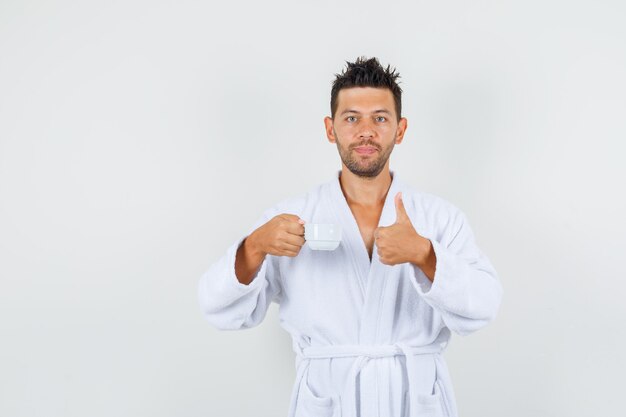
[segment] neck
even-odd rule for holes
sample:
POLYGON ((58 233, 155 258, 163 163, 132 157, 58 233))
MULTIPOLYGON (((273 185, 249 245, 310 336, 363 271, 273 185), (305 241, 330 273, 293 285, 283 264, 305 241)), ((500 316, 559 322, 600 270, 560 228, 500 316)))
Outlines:
POLYGON ((383 206, 392 181, 392 177, 387 165, 377 177, 360 177, 354 174, 343 165, 339 180, 342 191, 349 205, 355 204, 368 207, 383 206))

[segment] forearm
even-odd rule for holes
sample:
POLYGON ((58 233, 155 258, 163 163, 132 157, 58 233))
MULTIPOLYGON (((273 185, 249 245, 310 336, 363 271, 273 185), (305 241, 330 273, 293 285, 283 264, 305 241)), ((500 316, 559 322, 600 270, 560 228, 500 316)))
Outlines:
POLYGON ((247 285, 252 282, 253 278, 258 271, 263 262, 265 255, 259 251, 254 243, 254 237, 250 234, 242 243, 237 250, 235 262, 235 273, 238 280, 242 284, 247 285))
POLYGON ((418 244, 419 250, 416 251, 416 255, 414 259, 411 263, 420 268, 427 278, 433 283, 435 274, 437 260, 436 255, 433 249, 432 243, 429 239, 423 238, 418 244))

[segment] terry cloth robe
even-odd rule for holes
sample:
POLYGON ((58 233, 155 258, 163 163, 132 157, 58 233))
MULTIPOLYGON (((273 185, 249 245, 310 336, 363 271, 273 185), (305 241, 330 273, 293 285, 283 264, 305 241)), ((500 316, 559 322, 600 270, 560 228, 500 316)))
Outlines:
POLYGON ((277 215, 283 213, 295 214, 309 223, 336 223, 342 226, 342 242, 334 251, 311 250, 306 243, 295 257, 267 255, 250 285, 241 284, 235 276, 235 255, 245 235, 232 244, 224 255, 209 267, 199 280, 198 293, 200 306, 206 319, 218 329, 243 329, 258 325, 264 318, 271 302, 278 302, 280 325, 291 335, 296 358, 296 377, 290 403, 288 417, 392 417, 401 416, 458 417, 451 377, 442 354, 453 332, 467 335, 485 326, 494 319, 501 303, 502 287, 491 263, 476 245, 472 231, 464 214, 449 202, 431 194, 415 191, 402 182, 394 170, 378 226, 390 226, 396 219, 394 196, 401 190, 406 211, 416 231, 431 241, 436 257, 436 272, 432 283, 419 268, 410 263, 389 266, 381 263, 374 245, 371 261, 354 217, 341 190, 338 170, 331 181, 321 184, 302 196, 284 200, 266 211, 250 229, 248 234, 277 215))

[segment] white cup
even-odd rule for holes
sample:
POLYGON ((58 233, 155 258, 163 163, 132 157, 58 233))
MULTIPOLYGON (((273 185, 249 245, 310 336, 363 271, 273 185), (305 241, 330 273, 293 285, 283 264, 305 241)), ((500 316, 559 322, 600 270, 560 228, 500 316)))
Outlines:
POLYGON ((323 224, 319 223, 317 224, 313 223, 309 224, 307 223, 304 225, 305 229, 305 239, 310 248, 314 250, 334 250, 339 246, 341 239, 341 227, 336 224, 323 224))

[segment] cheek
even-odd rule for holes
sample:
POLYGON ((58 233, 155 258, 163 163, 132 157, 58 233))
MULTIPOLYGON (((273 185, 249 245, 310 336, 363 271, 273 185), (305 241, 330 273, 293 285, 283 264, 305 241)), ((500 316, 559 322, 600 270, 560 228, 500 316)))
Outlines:
POLYGON ((385 132, 386 135, 389 135, 395 137, 396 133, 397 130, 395 126, 389 125, 381 125, 378 131, 385 132))
POLYGON ((356 130, 354 125, 340 125, 336 130, 337 133, 341 136, 349 135, 356 130))

